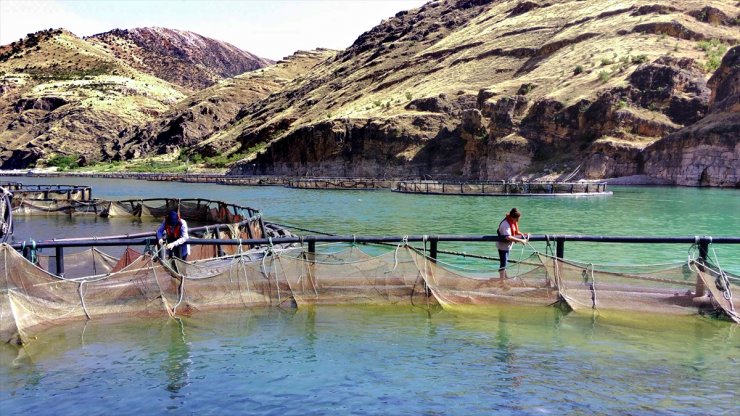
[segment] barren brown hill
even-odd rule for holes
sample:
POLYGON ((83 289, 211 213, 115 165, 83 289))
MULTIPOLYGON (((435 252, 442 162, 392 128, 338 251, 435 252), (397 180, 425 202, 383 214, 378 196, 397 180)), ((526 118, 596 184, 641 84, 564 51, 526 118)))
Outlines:
POLYGON ((28 167, 40 159, 46 159, 58 155, 82 155, 83 159, 93 160, 102 158, 101 149, 116 138, 121 131, 154 119, 184 97, 179 87, 150 75, 141 73, 115 57, 109 52, 92 45, 69 32, 59 29, 32 34, 20 41, 0 47, 0 168, 28 167))
POLYGON ((268 67, 239 75, 220 82, 185 99, 157 120, 140 129, 135 128, 125 133, 126 140, 121 142, 120 146, 108 149, 107 157, 112 160, 130 159, 153 153, 172 153, 182 149, 192 158, 207 157, 232 152, 238 149, 238 141, 221 140, 219 133, 233 122, 240 112, 250 113, 248 106, 261 100, 291 84, 295 78, 305 73, 318 64, 334 56, 336 51, 325 49, 318 49, 313 51, 300 51, 268 67))
POLYGON ((270 65, 273 61, 255 56, 228 43, 205 37, 192 32, 165 28, 153 27, 126 30, 118 29, 85 38, 89 42, 108 51, 114 56, 124 61, 141 72, 146 73, 193 91, 197 91, 210 86, 223 79, 270 65))
MULTIPOLYGON (((718 67, 722 54, 740 39, 737 1, 688 1, 458 0, 431 2, 418 9, 400 13, 360 36, 352 46, 255 106, 218 137, 227 144, 237 139, 243 152, 262 148, 232 168, 232 172, 252 174, 398 176, 430 174, 476 179, 499 179, 521 177, 599 178, 645 173, 643 149, 706 116, 711 92, 706 81, 718 67)), ((704 178, 707 183, 728 183, 720 178, 704 178)), ((699 178, 673 179, 680 183, 698 182, 699 178)), ((715 169, 698 169, 706 175, 714 175, 715 169)))

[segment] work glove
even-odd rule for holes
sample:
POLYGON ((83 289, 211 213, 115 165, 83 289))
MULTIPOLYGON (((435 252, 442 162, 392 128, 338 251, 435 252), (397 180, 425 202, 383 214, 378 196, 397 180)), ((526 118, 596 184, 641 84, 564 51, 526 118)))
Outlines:
POLYGON ((164 239, 159 239, 158 242, 158 246, 164 246, 165 242, 164 239))
POLYGON ((170 250, 175 247, 175 244, 173 243, 169 243, 165 245, 165 248, 168 250, 170 250))

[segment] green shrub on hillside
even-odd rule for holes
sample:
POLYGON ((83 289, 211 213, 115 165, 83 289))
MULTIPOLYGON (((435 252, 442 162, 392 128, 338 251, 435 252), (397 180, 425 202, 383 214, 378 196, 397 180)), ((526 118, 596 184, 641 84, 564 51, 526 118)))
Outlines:
POLYGON ((715 72, 721 63, 722 58, 727 51, 728 45, 717 39, 712 39, 708 40, 700 41, 697 44, 697 48, 704 51, 707 58, 707 61, 704 65, 706 71, 711 72, 715 72))
POLYGON ((80 159, 79 155, 56 155, 47 160, 47 166, 52 167, 56 167, 61 171, 75 168, 79 167, 78 159, 80 159))

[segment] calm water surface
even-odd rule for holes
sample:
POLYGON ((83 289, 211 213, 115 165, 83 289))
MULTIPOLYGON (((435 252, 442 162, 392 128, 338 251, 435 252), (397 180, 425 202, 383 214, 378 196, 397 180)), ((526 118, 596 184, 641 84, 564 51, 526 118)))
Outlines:
MULTIPOLYGON (((564 313, 556 309, 511 307, 453 311, 431 311, 404 307, 327 307, 293 310, 267 309, 200 314, 178 320, 155 319, 117 322, 91 321, 57 327, 45 332, 25 348, 0 345, 0 414, 196 414, 718 414, 739 415, 740 343, 737 326, 703 317, 596 317, 564 313)), ((326 191, 294 190, 278 187, 248 187, 69 178, 54 180, 59 183, 92 185, 96 197, 116 199, 147 197, 199 197, 224 200, 261 209, 268 220, 339 234, 376 235, 493 233, 502 215, 515 205, 523 212, 522 229, 534 233, 691 236, 695 235, 740 236, 740 191, 710 189, 613 187, 614 196, 589 198, 500 198, 406 195, 382 191, 326 191)), ((17 219, 16 238, 20 240, 152 230, 155 223, 121 219, 49 218, 17 219)), ((594 245, 567 243, 566 257, 601 263, 659 263, 685 260, 689 247, 682 245, 594 245)), ((740 273, 740 247, 716 247, 721 266, 740 273)), ((441 246, 471 253, 492 254, 491 246, 441 246)), ((51 183, 45 179, 23 178, 25 183, 51 183)))

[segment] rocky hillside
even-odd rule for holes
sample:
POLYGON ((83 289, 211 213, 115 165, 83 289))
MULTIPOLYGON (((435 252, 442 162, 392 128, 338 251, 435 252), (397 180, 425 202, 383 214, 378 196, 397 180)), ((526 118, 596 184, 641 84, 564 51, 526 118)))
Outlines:
MULTIPOLYGON (((397 14, 359 37, 354 44, 283 89, 250 107, 220 137, 238 139, 242 151, 260 149, 232 168, 233 173, 385 176, 389 175, 430 174, 477 179, 499 179, 520 177, 599 178, 647 173, 689 184, 698 183, 702 174, 704 183, 736 185, 720 177, 728 172, 705 166, 678 175, 652 167, 663 141, 674 143, 671 152, 697 145, 674 135, 704 119, 710 110, 711 89, 707 82, 728 48, 740 41, 739 8, 735 1, 558 0, 459 0, 430 2, 421 8, 397 14)), ((732 140, 716 140, 716 154, 734 154, 737 169, 737 150, 730 149, 732 140)), ((699 156, 692 163, 716 163, 699 156)), ((718 127, 736 130, 720 121, 718 127)))
POLYGON ((225 42, 208 38, 192 32, 163 28, 154 27, 125 30, 119 29, 85 38, 89 42, 108 51, 114 56, 128 63, 135 69, 183 87, 190 91, 196 91, 210 86, 221 80, 249 71, 255 70, 272 64, 271 60, 261 58, 225 42))
MULTIPOLYGON (((248 79, 230 78, 225 85, 240 84, 234 94, 219 95, 224 86, 215 86, 204 95, 198 91, 190 100, 184 100, 190 90, 271 63, 232 46, 191 33, 161 29, 138 29, 131 31, 115 31, 82 40, 70 32, 59 29, 39 32, 0 48, 0 168, 22 168, 57 157, 80 158, 83 163, 101 160, 115 160, 120 157, 121 139, 131 132, 143 129, 147 124, 187 107, 192 101, 226 102, 230 113, 235 113, 245 104, 261 98, 279 86, 256 82, 253 87, 248 79), (171 79, 178 84, 168 82, 159 76, 171 79), (254 88, 257 92, 250 95, 249 88, 254 88)), ((223 125, 217 122, 198 127, 211 134, 223 125)))
POLYGON ((135 127, 125 132, 122 140, 116 140, 106 154, 107 158, 114 160, 131 159, 154 153, 176 153, 183 149, 193 159, 214 156, 238 150, 238 142, 233 139, 225 139, 219 134, 233 122, 241 112, 245 114, 250 113, 249 106, 290 85, 295 78, 305 73, 318 64, 335 55, 336 51, 325 49, 311 51, 300 51, 268 67, 239 75, 228 79, 188 97, 155 121, 141 128, 135 127))
POLYGON ((154 119, 184 97, 179 88, 156 77, 139 72, 109 53, 63 30, 50 30, 30 35, 23 40, 0 47, 0 168, 27 167, 38 160, 58 155, 82 155, 83 159, 101 159, 101 149, 117 137, 120 132, 131 126, 154 119))

